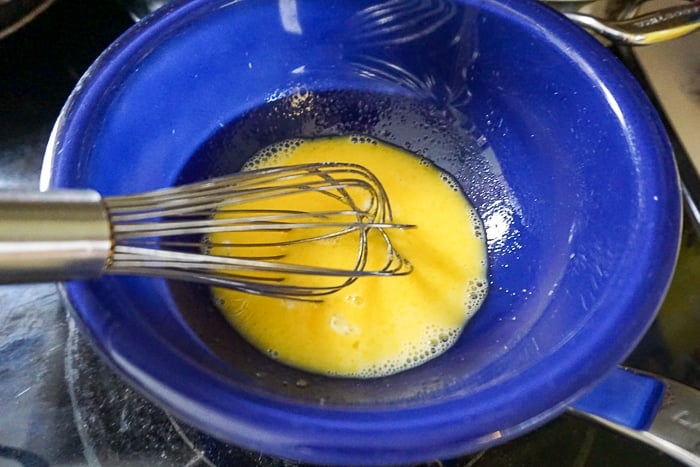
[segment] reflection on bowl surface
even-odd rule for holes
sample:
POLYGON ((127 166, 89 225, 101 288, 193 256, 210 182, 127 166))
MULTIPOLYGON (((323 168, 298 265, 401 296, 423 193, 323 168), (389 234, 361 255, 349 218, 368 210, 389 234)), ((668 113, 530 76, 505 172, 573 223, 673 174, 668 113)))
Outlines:
POLYGON ((324 463, 399 463, 454 456, 510 438, 561 412, 567 403, 625 357, 650 323, 670 278, 677 246, 680 206, 673 164, 663 130, 634 81, 597 43, 542 5, 521 0, 384 2, 299 0, 194 1, 170 4, 132 28, 96 62, 66 105, 47 153, 44 184, 53 187, 91 187, 107 195, 145 190, 237 171, 259 148, 289 138, 358 133, 370 135, 423 155, 454 176, 482 217, 487 235, 490 293, 456 345, 438 359, 394 376, 366 381, 315 376, 278 364, 252 349, 229 327, 197 286, 127 277, 66 284, 66 293, 82 328, 96 346, 132 384, 187 422, 232 443, 280 456, 324 463))

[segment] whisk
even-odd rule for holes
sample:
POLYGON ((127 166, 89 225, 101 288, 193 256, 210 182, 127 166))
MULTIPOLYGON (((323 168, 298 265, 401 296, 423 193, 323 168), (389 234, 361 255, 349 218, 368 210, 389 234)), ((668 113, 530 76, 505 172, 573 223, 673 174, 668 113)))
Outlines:
POLYGON ((393 223, 388 197, 380 181, 364 166, 345 163, 311 163, 251 170, 202 182, 133 195, 104 197, 92 190, 59 190, 40 193, 5 193, 0 196, 0 282, 39 282, 94 278, 107 274, 155 276, 231 288, 250 293, 285 298, 310 299, 337 291, 364 276, 390 276, 408 274, 412 266, 393 246, 388 231, 413 226, 393 223), (288 251, 302 244, 327 245, 340 238, 349 236, 354 243, 354 255, 347 265, 301 264, 285 261, 288 251), (305 210, 295 207, 294 200, 302 196, 305 210), (238 241, 225 240, 229 233, 238 241))

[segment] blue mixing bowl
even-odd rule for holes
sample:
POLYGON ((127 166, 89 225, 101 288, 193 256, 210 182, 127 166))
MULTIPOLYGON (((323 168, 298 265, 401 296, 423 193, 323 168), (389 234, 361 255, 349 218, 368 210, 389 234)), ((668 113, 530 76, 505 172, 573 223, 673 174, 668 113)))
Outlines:
POLYGON ((527 0, 400 1, 328 0, 195 0, 170 4, 128 30, 92 66, 69 99, 57 123, 47 151, 43 188, 90 187, 106 195, 133 193, 233 172, 259 148, 286 138, 351 133, 369 134, 426 156, 455 176, 481 215, 487 232, 490 292, 484 304, 453 348, 425 365, 393 376, 369 380, 338 379, 312 375, 281 365, 251 348, 216 312, 202 287, 149 278, 122 277, 66 283, 63 290, 79 324, 96 348, 132 386, 180 418, 222 440, 281 457, 324 463, 403 463, 451 457, 510 439, 552 418, 605 377, 632 350, 653 319, 671 277, 678 245, 681 206, 675 168, 669 145, 655 112, 632 77, 603 47, 546 6, 527 0))

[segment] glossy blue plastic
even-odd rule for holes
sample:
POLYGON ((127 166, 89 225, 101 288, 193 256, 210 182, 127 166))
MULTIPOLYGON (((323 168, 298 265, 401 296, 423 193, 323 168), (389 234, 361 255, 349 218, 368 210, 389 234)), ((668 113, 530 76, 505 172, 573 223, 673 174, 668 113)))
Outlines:
POLYGON ((575 409, 591 415, 602 417, 609 421, 637 430, 647 430, 651 424, 662 402, 665 390, 665 386, 663 382, 652 377, 620 368, 614 370, 611 374, 596 386, 594 390, 588 393, 576 401, 572 406, 575 409))
POLYGON ((679 187, 669 144, 653 109, 632 77, 604 48, 564 18, 538 2, 523 0, 467 0, 459 2, 384 2, 321 0, 195 0, 170 4, 133 27, 97 60, 70 98, 57 123, 45 163, 44 187, 91 187, 107 195, 138 192, 233 171, 257 149, 277 139, 335 133, 364 132, 420 152, 454 174, 481 215, 487 232, 490 292, 484 304, 451 350, 422 366, 387 378, 360 380, 325 378, 282 366, 254 350, 226 325, 201 288, 154 279, 123 277, 65 284, 65 293, 81 327, 101 354, 135 387, 181 419, 223 440, 278 456, 327 464, 396 464, 452 457, 510 439, 552 418, 608 374, 631 351, 650 324, 668 286, 676 258, 680 220, 679 187))

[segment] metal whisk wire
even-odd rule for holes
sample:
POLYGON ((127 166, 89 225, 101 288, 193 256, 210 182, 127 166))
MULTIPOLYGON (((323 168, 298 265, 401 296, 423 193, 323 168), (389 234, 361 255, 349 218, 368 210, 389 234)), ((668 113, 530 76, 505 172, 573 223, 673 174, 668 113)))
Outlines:
POLYGON ((112 274, 152 275, 232 288, 251 293, 286 298, 309 299, 335 292, 364 276, 387 276, 408 274, 412 266, 393 246, 387 230, 412 227, 393 223, 388 197, 380 181, 369 171, 360 165, 341 163, 322 163, 258 169, 204 182, 160 190, 144 194, 103 198, 111 221, 114 245, 107 271, 112 274), (351 265, 341 268, 285 262, 286 253, 258 255, 260 247, 287 247, 302 243, 321 242, 348 235, 357 235, 356 256, 351 265), (313 211, 301 211, 285 207, 285 199, 309 194, 330 200, 335 208, 313 211), (250 233, 242 244, 224 244, 208 241, 215 233, 250 233), (268 232, 295 232, 290 239, 257 241, 255 233, 268 232), (370 250, 370 235, 382 239, 383 251, 370 250), (339 279, 315 285, 303 278, 318 276, 339 279), (386 258, 379 267, 368 268, 370 255, 386 258), (257 202, 279 201, 280 208, 255 207, 257 202), (223 249, 227 254, 216 254, 223 249))

